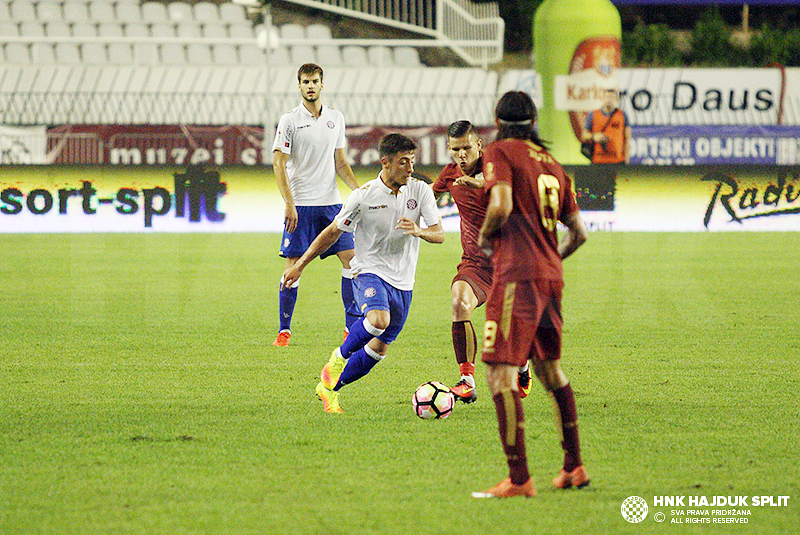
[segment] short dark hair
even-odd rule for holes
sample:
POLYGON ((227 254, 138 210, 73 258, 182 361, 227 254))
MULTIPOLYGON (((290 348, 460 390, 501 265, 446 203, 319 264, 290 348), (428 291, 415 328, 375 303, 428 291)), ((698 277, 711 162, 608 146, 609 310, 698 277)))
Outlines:
POLYGON ((311 76, 315 74, 319 74, 321 82, 323 78, 323 69, 319 65, 312 63, 307 63, 302 65, 299 69, 297 75, 298 81, 300 83, 302 75, 311 76))
POLYGON ((457 138, 465 136, 473 132, 477 133, 472 123, 466 120, 460 120, 450 124, 448 127, 447 132, 448 137, 453 138, 457 138))
POLYGON ((379 145, 379 153, 382 158, 385 157, 390 158, 399 153, 414 151, 418 148, 416 144, 412 139, 398 133, 392 133, 383 137, 379 145))
POLYGON ((545 142, 539 138, 535 126, 537 115, 537 110, 531 98, 527 93, 520 91, 509 91, 503 95, 496 105, 495 114, 499 124, 497 136, 497 140, 510 138, 528 140, 546 148, 545 142))

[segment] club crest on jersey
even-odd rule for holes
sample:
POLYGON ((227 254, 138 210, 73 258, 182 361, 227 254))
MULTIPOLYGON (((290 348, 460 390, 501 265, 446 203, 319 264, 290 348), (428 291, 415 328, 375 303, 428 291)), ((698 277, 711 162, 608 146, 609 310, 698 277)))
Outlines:
POLYGON ((409 199, 407 202, 407 208, 411 210, 414 210, 417 206, 418 204, 416 200, 414 199, 409 199))
POLYGON ((335 128, 335 125, 333 121, 328 121, 327 124, 328 128, 331 129, 335 128))
POLYGON ((377 292, 375 288, 374 287, 370 287, 366 289, 365 288, 364 295, 365 297, 370 298, 375 296, 377 292))

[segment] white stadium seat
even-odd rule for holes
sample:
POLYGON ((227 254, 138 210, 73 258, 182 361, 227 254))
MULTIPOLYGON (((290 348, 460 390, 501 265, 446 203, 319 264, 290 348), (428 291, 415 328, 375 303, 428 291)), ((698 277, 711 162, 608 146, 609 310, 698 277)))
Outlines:
POLYGON ((199 22, 221 22, 218 9, 216 4, 206 1, 201 1, 194 4, 193 8, 195 20, 199 22))
POLYGON ((394 60, 392 52, 389 47, 381 45, 369 46, 367 52, 370 64, 375 67, 390 67, 394 65, 394 60))
POLYGON ((4 21, 0 21, 0 36, 5 37, 19 37, 18 29, 18 25, 12 22, 3 20, 4 21))
POLYGON ((169 21, 166 7, 163 3, 151 1, 147 1, 142 4, 141 8, 143 21, 147 23, 165 23, 169 21))
POLYGON ((36 7, 37 19, 42 22, 59 21, 63 20, 63 13, 61 7, 61 3, 50 0, 40 0, 36 7))
POLYGON ((97 37, 97 28, 95 24, 88 22, 83 23, 76 23, 72 25, 72 35, 75 37, 97 37))
POLYGON ((183 65, 186 63, 185 46, 177 43, 167 43, 160 45, 161 55, 161 60, 164 64, 175 65, 183 65))
POLYGON ((86 2, 78 0, 67 0, 63 5, 64 20, 67 22, 85 22, 89 20, 89 16, 86 2))
POLYGON ((404 46, 399 46, 394 51, 394 57, 396 65, 403 67, 419 67, 421 64, 417 50, 413 48, 404 46))
POLYGON ((188 63, 192 65, 210 65, 213 61, 209 45, 202 43, 191 43, 187 45, 187 53, 188 63))
POLYGON ((194 21, 194 14, 191 6, 189 3, 182 1, 176 1, 168 3, 167 9, 169 18, 172 22, 177 23, 189 22, 194 21))
POLYGON ((6 63, 15 64, 29 64, 31 61, 30 50, 28 45, 23 43, 7 43, 4 48, 5 59, 6 63))
POLYGON ((120 23, 114 22, 103 22, 98 25, 98 35, 101 37, 122 37, 125 35, 122 27, 120 23))
POLYGON ((246 22, 246 15, 243 6, 230 2, 219 4, 220 19, 226 23, 237 23, 246 22))
POLYGON ((153 38, 172 38, 176 37, 175 28, 172 24, 164 22, 160 23, 156 23, 151 25, 150 34, 153 38))
POLYGON ((46 43, 33 43, 31 46, 31 55, 33 63, 38 64, 46 64, 51 65, 56 63, 54 48, 52 44, 46 43))
POLYGON ((285 66, 291 64, 291 59, 288 47, 284 46, 280 46, 275 49, 270 51, 269 56, 269 66, 285 66))
POLYGON ((35 21, 25 21, 20 24, 19 28, 19 32, 21 36, 30 37, 41 37, 45 35, 45 31, 42 23, 35 21))
POLYGON ((80 53, 77 45, 73 43, 56 43, 55 48, 55 53, 58 63, 63 64, 77 64, 81 62, 80 53))
POLYGON ((350 67, 367 67, 369 63, 367 53, 364 47, 351 45, 343 47, 342 54, 344 65, 350 67))
POLYGON ((199 25, 193 21, 189 21, 185 22, 179 23, 176 26, 177 37, 184 38, 201 38, 202 34, 201 29, 199 25))
POLYGON ((244 22, 242 23, 233 23, 229 25, 228 30, 229 35, 233 38, 253 38, 255 37, 253 25, 248 22, 244 22))
POLYGON ((48 22, 45 27, 45 32, 48 37, 70 37, 71 35, 70 28, 68 24, 62 21, 57 22, 48 22))
POLYGON ((90 20, 97 22, 111 22, 116 20, 116 16, 113 7, 109 2, 97 0, 93 0, 88 6, 89 16, 90 20))
POLYGON ((212 51, 214 64, 232 66, 239 63, 236 47, 230 44, 216 44, 212 46, 212 51))
POLYGON ((145 24, 141 23, 129 23, 124 25, 125 36, 128 37, 145 38, 150 37, 149 30, 145 24))
POLYGON ((306 34, 309 39, 332 39, 332 34, 329 26, 321 24, 310 24, 306 29, 306 34))
POLYGON ((133 63, 133 52, 131 44, 127 43, 110 43, 108 46, 108 55, 110 63, 120 65, 129 65, 133 63))
POLYGON ((313 47, 308 45, 296 45, 290 47, 291 63, 295 65, 302 65, 308 63, 316 63, 317 61, 316 55, 313 47))
POLYGON ((238 49, 239 51, 239 60, 240 64, 245 65, 262 66, 266 64, 264 51, 255 45, 239 45, 238 49))
POLYGON ((19 22, 28 21, 35 21, 37 18, 33 2, 26 0, 15 0, 13 3, 9 4, 10 16, 11 20, 19 22))
POLYGON ((140 7, 138 3, 130 3, 126 2, 116 4, 116 14, 117 20, 121 23, 135 23, 142 22, 142 16, 140 7))
POLYGON ((202 27, 203 36, 207 38, 216 39, 224 39, 228 37, 228 33, 227 28, 224 24, 220 23, 204 23, 202 27))
POLYGON ((298 24, 290 23, 289 24, 285 24, 280 27, 280 36, 286 45, 292 45, 292 41, 299 39, 306 39, 306 33, 304 27, 298 24))
POLYGON ((81 44, 81 53, 82 59, 85 64, 98 65, 104 65, 108 63, 107 50, 105 44, 96 42, 89 42, 81 44))
POLYGON ((133 45, 134 61, 136 64, 143 65, 154 65, 160 63, 159 53, 157 44, 150 42, 135 42, 133 45))

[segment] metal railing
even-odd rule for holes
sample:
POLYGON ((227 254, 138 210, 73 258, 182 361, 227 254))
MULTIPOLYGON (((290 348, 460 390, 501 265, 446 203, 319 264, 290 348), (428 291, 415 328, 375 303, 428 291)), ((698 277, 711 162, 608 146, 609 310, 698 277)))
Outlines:
MULTIPOLYGON (((502 60, 503 52, 504 20, 500 17, 497 3, 474 4, 468 0, 413 0, 409 1, 395 0, 288 0, 293 3, 396 28, 433 38, 433 40, 410 40, 400 39, 379 41, 388 45, 433 46, 450 48, 469 65, 486 67, 502 60)), ((345 44, 346 39, 337 41, 345 44)))

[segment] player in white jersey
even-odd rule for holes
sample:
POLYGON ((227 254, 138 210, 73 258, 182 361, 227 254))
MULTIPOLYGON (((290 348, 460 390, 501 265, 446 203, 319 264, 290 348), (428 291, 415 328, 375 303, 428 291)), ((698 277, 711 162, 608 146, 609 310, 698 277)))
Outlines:
MULTIPOLYGON (((300 106, 281 116, 273 145, 274 169, 278 186, 285 203, 285 226, 279 255, 286 257, 286 267, 292 266, 313 241, 331 222, 342 206, 336 178, 337 173, 352 190, 359 187, 346 156, 345 122, 342 112, 324 105, 320 99, 320 93, 323 87, 323 71, 317 64, 304 64, 298 71, 299 89, 303 100, 300 106)), ((323 258, 336 253, 342 264, 341 294, 345 311, 345 330, 360 317, 355 305, 349 264, 353 256, 352 236, 345 235, 322 254, 323 258)), ((297 299, 299 280, 288 286, 281 285, 279 296, 279 332, 272 345, 288 347, 291 334, 291 321, 297 299)))
POLYGON ((410 305, 419 250, 419 238, 431 243, 442 243, 445 238, 433 192, 426 183, 412 178, 416 146, 412 140, 399 134, 389 134, 381 140, 379 148, 382 169, 378 177, 352 193, 336 218, 314 241, 296 263, 284 272, 282 285, 286 288, 299 278, 305 266, 345 233, 355 235, 355 256, 351 262, 356 300, 365 317, 363 321, 353 323, 343 344, 334 350, 324 367, 316 391, 323 403, 325 412, 342 413, 338 400, 340 388, 366 375, 385 355, 405 323, 410 305), (421 219, 425 220, 426 228, 419 227, 421 219))

